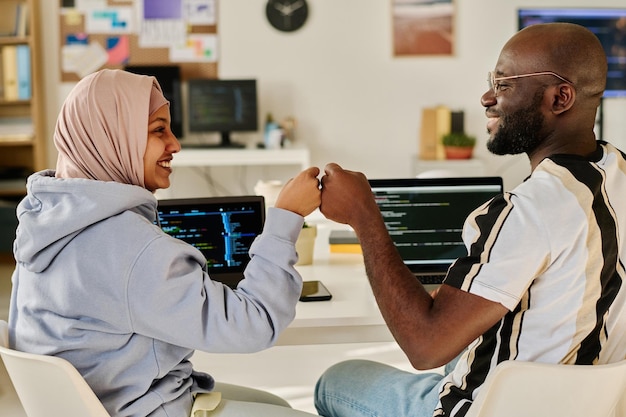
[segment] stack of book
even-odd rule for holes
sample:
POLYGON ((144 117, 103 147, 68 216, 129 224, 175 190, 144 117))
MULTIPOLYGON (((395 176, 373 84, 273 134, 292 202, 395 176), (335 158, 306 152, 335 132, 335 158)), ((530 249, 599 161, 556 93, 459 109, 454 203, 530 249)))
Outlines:
POLYGON ((31 55, 29 44, 19 44, 17 45, 4 45, 0 50, 0 58, 2 62, 1 68, 2 74, 2 98, 6 101, 29 100, 31 97, 31 63, 30 59, 31 55))
POLYGON ((29 29, 28 6, 27 2, 10 2, 4 6, 0 15, 0 36, 4 38, 3 45, 0 49, 1 72, 0 81, 0 100, 9 101, 30 100, 31 96, 31 51, 28 42, 29 29))
POLYGON ((5 2, 2 6, 2 13, 0 16, 0 36, 7 37, 26 37, 29 33, 29 29, 28 24, 29 20, 28 11, 28 4, 25 2, 20 2, 12 5, 5 2))
POLYGON ((358 238, 353 230, 331 230, 329 237, 329 247, 331 253, 362 253, 362 251, 358 238))
POLYGON ((451 132, 459 133, 463 133, 464 129, 464 111, 453 111, 445 106, 441 105, 439 106, 426 108, 422 109, 422 115, 419 146, 419 157, 423 160, 439 160, 446 159, 445 153, 442 141, 442 137, 451 132))
POLYGON ((32 119, 28 117, 6 117, 4 118, 0 118, 0 142, 15 141, 30 141, 34 136, 34 127, 32 119))

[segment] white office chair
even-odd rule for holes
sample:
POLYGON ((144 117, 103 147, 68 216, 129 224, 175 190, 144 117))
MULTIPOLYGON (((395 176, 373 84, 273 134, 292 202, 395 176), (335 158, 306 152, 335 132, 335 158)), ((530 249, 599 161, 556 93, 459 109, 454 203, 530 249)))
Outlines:
MULTIPOLYGON (((111 417, 95 394, 79 372, 67 361, 58 357, 20 352, 9 348, 8 333, 8 323, 0 319, 0 356, 24 410, 28 417, 48 417, 52 416, 75 417, 111 417)), ((191 416, 207 416, 219 405, 221 398, 221 394, 216 392, 197 395, 193 405, 191 416)))
POLYGON ((552 417, 556 416, 579 417, 626 417, 626 360, 614 364, 589 366, 585 365, 562 365, 509 361, 499 364, 488 378, 465 417, 552 417))
POLYGON ((8 348, 8 324, 4 321, 0 321, 0 354, 12 383, 26 413, 27 417, 46 417, 53 416, 76 417, 111 417, 105 409, 97 397, 77 370, 67 361, 58 357, 19 352, 8 348))

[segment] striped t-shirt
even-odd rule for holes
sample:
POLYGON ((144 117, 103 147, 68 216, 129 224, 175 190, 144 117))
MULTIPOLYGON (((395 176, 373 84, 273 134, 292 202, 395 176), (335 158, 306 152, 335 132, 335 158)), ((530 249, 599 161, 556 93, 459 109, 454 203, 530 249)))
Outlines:
POLYGON ((606 142, 598 142, 598 149, 592 157, 586 158, 568 155, 556 155, 542 161, 527 180, 512 191, 495 198, 473 212, 467 219, 462 235, 469 255, 458 259, 449 271, 445 283, 504 305, 510 311, 500 322, 471 344, 452 373, 445 378, 435 416, 464 416, 489 372, 503 360, 515 360, 567 364, 598 364, 615 362, 626 358, 626 274, 624 264, 626 257, 626 155, 606 142))

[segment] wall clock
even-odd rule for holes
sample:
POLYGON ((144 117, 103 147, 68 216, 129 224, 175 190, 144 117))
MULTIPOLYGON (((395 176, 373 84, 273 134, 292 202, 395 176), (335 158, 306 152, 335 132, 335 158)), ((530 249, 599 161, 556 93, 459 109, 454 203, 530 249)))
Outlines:
POLYGON ((304 25, 308 17, 308 5, 306 0, 268 0, 266 7, 266 16, 270 24, 279 31, 288 32, 296 31, 304 25))

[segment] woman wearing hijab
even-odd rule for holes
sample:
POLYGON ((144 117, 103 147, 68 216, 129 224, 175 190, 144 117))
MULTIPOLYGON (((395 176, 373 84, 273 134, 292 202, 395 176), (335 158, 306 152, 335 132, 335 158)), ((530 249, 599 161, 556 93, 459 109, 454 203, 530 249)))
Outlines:
MULTIPOLYGON (((155 224, 158 203, 152 192, 170 185, 171 161, 181 147, 170 129, 169 104, 155 78, 116 70, 103 70, 83 78, 70 93, 62 107, 53 139, 59 153, 56 169, 35 173, 28 179, 27 195, 17 208, 19 224, 13 250, 17 264, 14 274, 9 318, 10 346, 22 351, 64 357, 79 370, 112 416, 189 416, 195 394, 216 389, 212 376, 194 371, 189 360, 195 349, 211 352, 254 352, 270 347, 293 318, 303 280, 293 266, 297 259, 294 245, 306 216, 319 205, 318 168, 306 169, 286 185, 273 208, 269 208, 264 231, 250 248, 251 261, 239 286, 234 290, 212 280, 203 270, 205 259, 195 248, 163 233, 155 224)), ((305 415, 289 408, 258 403, 256 415, 305 415)), ((222 401, 218 415, 236 415, 237 402, 222 401)))

